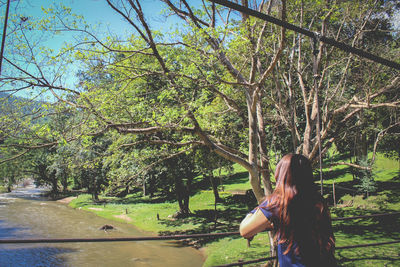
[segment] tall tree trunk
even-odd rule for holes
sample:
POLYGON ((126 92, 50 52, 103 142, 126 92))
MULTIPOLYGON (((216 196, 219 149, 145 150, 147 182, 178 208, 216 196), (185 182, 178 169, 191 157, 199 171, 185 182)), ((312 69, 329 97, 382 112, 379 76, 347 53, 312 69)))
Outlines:
POLYGON ((143 178, 142 181, 142 192, 143 196, 146 196, 146 185, 145 178, 143 178))
POLYGON ((190 176, 187 179, 187 180, 184 193, 185 193, 184 198, 184 210, 185 214, 190 214, 189 204, 190 198, 191 187, 193 178, 194 177, 190 176))
POLYGON ((262 182, 264 189, 264 194, 268 196, 269 195, 271 194, 273 190, 270 178, 269 159, 269 157, 266 144, 267 145, 265 128, 260 97, 258 97, 257 102, 257 118, 258 132, 259 146, 258 144, 259 149, 261 170, 261 174, 262 182))
POLYGON ((68 189, 68 183, 67 176, 65 173, 62 178, 63 193, 66 193, 68 189))
POLYGON ((51 173, 50 176, 52 189, 51 190, 51 197, 55 199, 58 194, 58 181, 54 173, 51 173))
MULTIPOLYGON (((361 161, 366 161, 368 157, 368 150, 367 137, 366 133, 361 131, 360 133, 356 132, 356 152, 355 150, 356 158, 356 162, 358 163, 361 161)), ((358 117, 360 126, 360 128, 362 124, 364 119, 363 113, 361 111, 359 118, 358 117)))
POLYGON ((185 186, 181 177, 179 177, 176 175, 174 179, 175 179, 175 191, 179 206, 178 216, 181 215, 185 216, 189 214, 190 213, 189 206, 189 193, 188 188, 190 188, 191 181, 190 177, 186 186, 185 186))
POLYGON ((14 177, 12 176, 8 179, 7 184, 7 191, 9 194, 12 190, 12 188, 14 181, 14 177))
POLYGON ((251 101, 251 96, 253 92, 251 92, 247 97, 248 116, 249 132, 249 162, 252 167, 249 171, 249 180, 256 198, 259 203, 261 202, 265 195, 260 182, 260 173, 258 169, 258 154, 259 156, 258 147, 258 136, 257 117, 256 108, 253 104, 252 99, 251 101))

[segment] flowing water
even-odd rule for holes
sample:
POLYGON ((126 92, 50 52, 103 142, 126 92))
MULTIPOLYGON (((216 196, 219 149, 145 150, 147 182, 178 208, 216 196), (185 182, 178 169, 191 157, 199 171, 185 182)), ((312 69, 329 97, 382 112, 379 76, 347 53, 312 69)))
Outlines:
MULTIPOLYGON (((86 266, 110 266, 114 267, 125 266, 188 266, 193 267, 202 265, 204 257, 195 249, 179 246, 176 242, 148 241, 140 241, 138 242, 109 242, 87 243, 39 244, 0 244, 0 267, 15 266, 86 266)), ((6 239, 47 238, 78 238, 121 237, 147 236, 149 235, 139 231, 131 225, 116 222, 112 222, 85 211, 70 208, 61 203, 44 199, 40 197, 41 190, 33 188, 17 189, 17 190, 7 194, 0 194, 0 238, 6 239), (105 224, 111 224, 117 228, 107 232, 98 229, 105 224)))

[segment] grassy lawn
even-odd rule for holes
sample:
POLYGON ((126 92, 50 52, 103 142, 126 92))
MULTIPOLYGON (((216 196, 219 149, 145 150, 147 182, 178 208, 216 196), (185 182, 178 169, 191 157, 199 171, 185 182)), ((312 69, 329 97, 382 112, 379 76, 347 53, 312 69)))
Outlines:
MULTIPOLYGON (((211 190, 201 190, 194 193, 190 200, 190 208, 193 214, 189 218, 175 219, 170 216, 178 210, 178 204, 172 201, 168 202, 157 198, 142 197, 140 192, 121 198, 102 197, 100 202, 94 204, 89 195, 81 195, 70 203, 71 207, 84 209, 106 218, 127 222, 149 233, 166 234, 199 233, 237 231, 240 221, 251 208, 256 205, 254 200, 248 199, 243 195, 235 195, 231 192, 250 190, 247 173, 239 167, 235 167, 233 175, 224 174, 220 195, 223 201, 217 204, 217 213, 214 209, 214 197, 211 190)), ((366 199, 352 191, 336 188, 338 206, 331 208, 332 217, 340 217, 400 211, 400 180, 398 176, 398 163, 379 156, 375 166, 378 191, 366 199)), ((350 245, 381 242, 400 239, 400 216, 386 217, 333 222, 338 247, 350 245)), ((251 260, 269 256, 267 232, 256 236, 249 247, 246 240, 237 236, 209 240, 205 239, 197 240, 192 244, 203 247, 207 257, 204 266, 210 266, 235 262, 239 260, 251 260)), ((336 256, 341 266, 400 266, 400 244, 392 244, 383 246, 338 250, 336 256)), ((336 184, 345 188, 352 188, 352 174, 346 173, 347 167, 338 166, 329 170, 324 170, 324 175, 327 179, 324 183, 324 190, 328 199, 332 199, 332 190, 333 178, 336 184)))

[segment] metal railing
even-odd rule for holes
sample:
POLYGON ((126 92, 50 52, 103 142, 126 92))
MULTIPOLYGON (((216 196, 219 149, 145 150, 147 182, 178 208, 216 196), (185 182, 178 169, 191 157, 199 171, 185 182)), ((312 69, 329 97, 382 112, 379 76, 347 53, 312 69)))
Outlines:
MULTIPOLYGON (((198 238, 214 238, 232 236, 239 235, 238 231, 234 232, 207 233, 196 234, 178 235, 153 236, 135 237, 126 237, 90 238, 46 238, 24 239, 0 239, 0 244, 12 244, 35 243, 57 243, 80 242, 115 242, 138 241, 151 241, 174 240, 178 240, 198 238)), ((400 212, 395 212, 393 213, 388 213, 365 215, 356 216, 348 217, 342 217, 332 218, 332 221, 341 221, 357 219, 361 219, 381 217, 392 216, 400 215, 400 212)))

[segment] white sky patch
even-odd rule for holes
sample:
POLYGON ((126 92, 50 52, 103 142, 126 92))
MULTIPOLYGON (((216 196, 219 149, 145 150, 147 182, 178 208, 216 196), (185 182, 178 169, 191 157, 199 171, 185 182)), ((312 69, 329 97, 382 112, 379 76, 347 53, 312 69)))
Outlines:
POLYGON ((391 22, 393 29, 393 30, 398 31, 400 31, 400 10, 398 9, 396 9, 393 14, 392 18, 392 22, 391 22))

